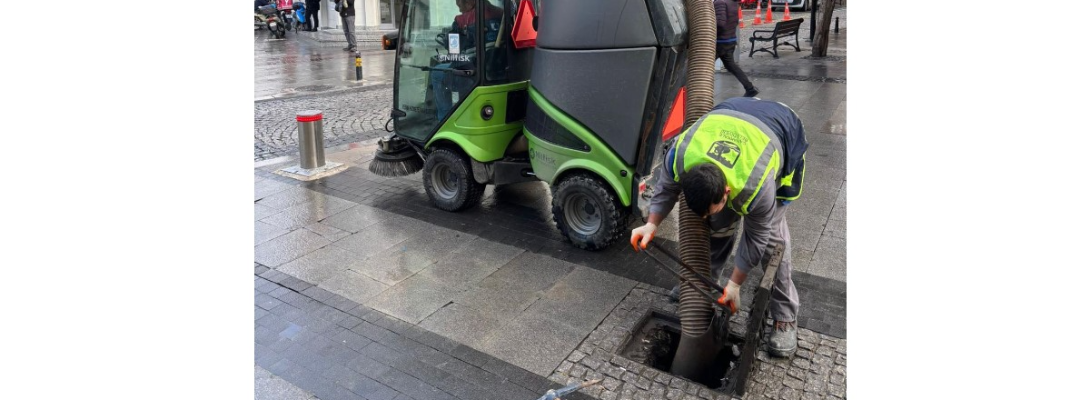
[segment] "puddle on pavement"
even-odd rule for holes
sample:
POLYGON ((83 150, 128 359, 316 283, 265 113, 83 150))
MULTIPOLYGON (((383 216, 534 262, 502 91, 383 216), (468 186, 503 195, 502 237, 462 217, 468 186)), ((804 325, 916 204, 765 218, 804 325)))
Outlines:
MULTIPOLYGON (((626 345, 621 347, 620 355, 629 359, 651 367, 669 375, 681 336, 681 326, 678 317, 655 310, 651 310, 637 326, 626 345)), ((706 381, 696 381, 713 390, 724 389, 729 386, 726 379, 732 372, 740 357, 742 344, 732 337, 728 346, 721 348, 714 364, 715 368, 708 376, 717 378, 710 378, 706 381)))

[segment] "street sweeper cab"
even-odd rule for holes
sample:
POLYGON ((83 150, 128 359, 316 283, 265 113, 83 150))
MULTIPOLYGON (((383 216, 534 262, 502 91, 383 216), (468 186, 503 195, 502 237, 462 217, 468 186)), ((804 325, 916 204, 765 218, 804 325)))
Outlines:
POLYGON ((394 135, 382 138, 369 170, 382 176, 401 176, 421 171, 426 193, 437 208, 456 212, 478 204, 486 185, 500 185, 541 180, 551 185, 553 219, 563 236, 580 248, 595 250, 609 246, 626 231, 628 217, 637 208, 640 184, 647 179, 664 140, 677 134, 683 125, 687 27, 684 0, 407 0, 403 7, 395 69, 393 117, 394 135))

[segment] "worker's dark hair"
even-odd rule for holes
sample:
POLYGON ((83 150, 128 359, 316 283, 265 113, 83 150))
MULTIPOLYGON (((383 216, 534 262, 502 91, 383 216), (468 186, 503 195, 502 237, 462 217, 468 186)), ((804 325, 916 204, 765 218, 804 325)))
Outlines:
POLYGON ((707 214, 711 205, 719 202, 723 197, 726 187, 725 178, 721 169, 711 163, 704 163, 695 166, 680 176, 680 182, 688 207, 699 216, 707 214))

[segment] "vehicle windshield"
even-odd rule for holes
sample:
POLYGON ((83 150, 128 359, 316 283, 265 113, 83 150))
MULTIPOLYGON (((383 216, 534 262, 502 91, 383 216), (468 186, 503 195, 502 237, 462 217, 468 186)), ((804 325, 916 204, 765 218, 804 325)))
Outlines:
POLYGON ((396 107, 407 115, 395 121, 395 129, 399 135, 424 141, 472 90, 478 82, 476 71, 476 5, 479 0, 410 0, 401 35, 399 40, 398 77, 396 84, 396 107))

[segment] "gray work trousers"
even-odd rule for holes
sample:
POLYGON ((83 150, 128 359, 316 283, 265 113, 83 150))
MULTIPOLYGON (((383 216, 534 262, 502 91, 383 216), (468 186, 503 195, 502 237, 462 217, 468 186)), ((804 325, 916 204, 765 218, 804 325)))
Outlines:
POLYGON ((355 28, 354 23, 355 15, 351 16, 341 16, 341 22, 348 45, 347 46, 348 48, 353 50, 357 49, 357 43, 355 33, 354 34, 355 28))
MULTIPOLYGON (((770 309, 773 320, 791 322, 796 320, 799 307, 799 297, 791 276, 791 241, 786 218, 786 206, 776 199, 773 211, 771 236, 765 259, 769 256, 773 248, 778 244, 784 244, 784 254, 771 290, 770 309)), ((734 247, 742 217, 725 206, 722 211, 707 218, 710 230, 711 276, 725 285, 734 268, 724 270, 731 252, 734 247)))

